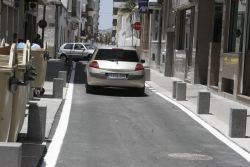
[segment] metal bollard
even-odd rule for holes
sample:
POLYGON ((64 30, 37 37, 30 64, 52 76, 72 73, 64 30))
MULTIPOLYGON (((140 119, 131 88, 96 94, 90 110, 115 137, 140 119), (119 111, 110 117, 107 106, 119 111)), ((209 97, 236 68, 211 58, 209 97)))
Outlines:
POLYGON ((235 109, 231 108, 230 111, 229 128, 229 136, 233 138, 245 138, 246 132, 246 126, 247 114, 247 110, 245 109, 235 109))
POLYGON ((66 87, 67 75, 67 71, 59 71, 58 74, 58 78, 62 78, 63 80, 63 86, 66 87))
POLYGON ((197 108, 197 113, 200 114, 209 114, 210 106, 210 92, 198 92, 197 108))
POLYGON ((53 81, 53 97, 56 98, 63 98, 63 79, 61 78, 54 78, 53 81))
POLYGON ((177 82, 176 85, 176 100, 178 101, 182 101, 186 100, 186 83, 184 82, 177 82))
POLYGON ((43 142, 45 138, 46 122, 47 106, 44 104, 31 103, 29 107, 28 124, 28 131, 27 135, 28 139, 34 141, 39 142, 43 142))
POLYGON ((178 82, 182 82, 180 81, 173 81, 172 84, 172 98, 175 99, 176 97, 176 83, 178 82))
POLYGON ((20 143, 2 142, 0 142, 0 162, 1 166, 8 167, 21 167, 22 153, 22 144, 20 143))

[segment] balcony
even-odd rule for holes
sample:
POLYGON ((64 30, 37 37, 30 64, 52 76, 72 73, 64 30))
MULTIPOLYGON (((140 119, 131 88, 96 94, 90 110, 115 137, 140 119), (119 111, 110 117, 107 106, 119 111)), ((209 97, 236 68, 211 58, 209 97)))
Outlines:
POLYGON ((113 4, 113 8, 125 8, 125 6, 126 2, 114 2, 113 4))
POLYGON ((94 16, 96 12, 94 11, 88 11, 88 16, 93 17, 94 17, 94 16))
POLYGON ((118 15, 113 15, 113 19, 117 19, 118 17, 118 15))

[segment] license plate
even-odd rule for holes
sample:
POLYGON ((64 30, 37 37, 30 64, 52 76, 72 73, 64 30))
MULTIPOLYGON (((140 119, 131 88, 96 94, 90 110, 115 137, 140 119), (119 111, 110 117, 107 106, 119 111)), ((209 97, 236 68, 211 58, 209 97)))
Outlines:
POLYGON ((112 73, 108 73, 107 75, 106 73, 107 79, 111 79, 122 80, 126 80, 127 79, 127 75, 126 74, 112 73))

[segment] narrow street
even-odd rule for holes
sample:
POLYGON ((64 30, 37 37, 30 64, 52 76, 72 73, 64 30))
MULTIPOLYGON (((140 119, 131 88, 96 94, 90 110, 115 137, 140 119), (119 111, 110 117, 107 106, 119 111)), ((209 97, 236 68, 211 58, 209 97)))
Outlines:
POLYGON ((134 93, 127 90, 107 89, 102 89, 95 94, 85 94, 84 64, 78 62, 76 68, 72 105, 68 128, 57 162, 57 167, 159 167, 246 167, 250 164, 213 136, 197 123, 195 122, 179 109, 173 105, 159 97, 152 91, 147 88, 144 97, 139 97, 134 93))

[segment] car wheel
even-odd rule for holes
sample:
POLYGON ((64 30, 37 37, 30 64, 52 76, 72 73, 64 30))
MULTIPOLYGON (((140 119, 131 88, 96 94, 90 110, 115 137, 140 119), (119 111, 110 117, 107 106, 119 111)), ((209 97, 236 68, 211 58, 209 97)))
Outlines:
POLYGON ((137 90, 138 94, 142 96, 143 95, 145 94, 145 86, 141 88, 138 88, 137 90))

